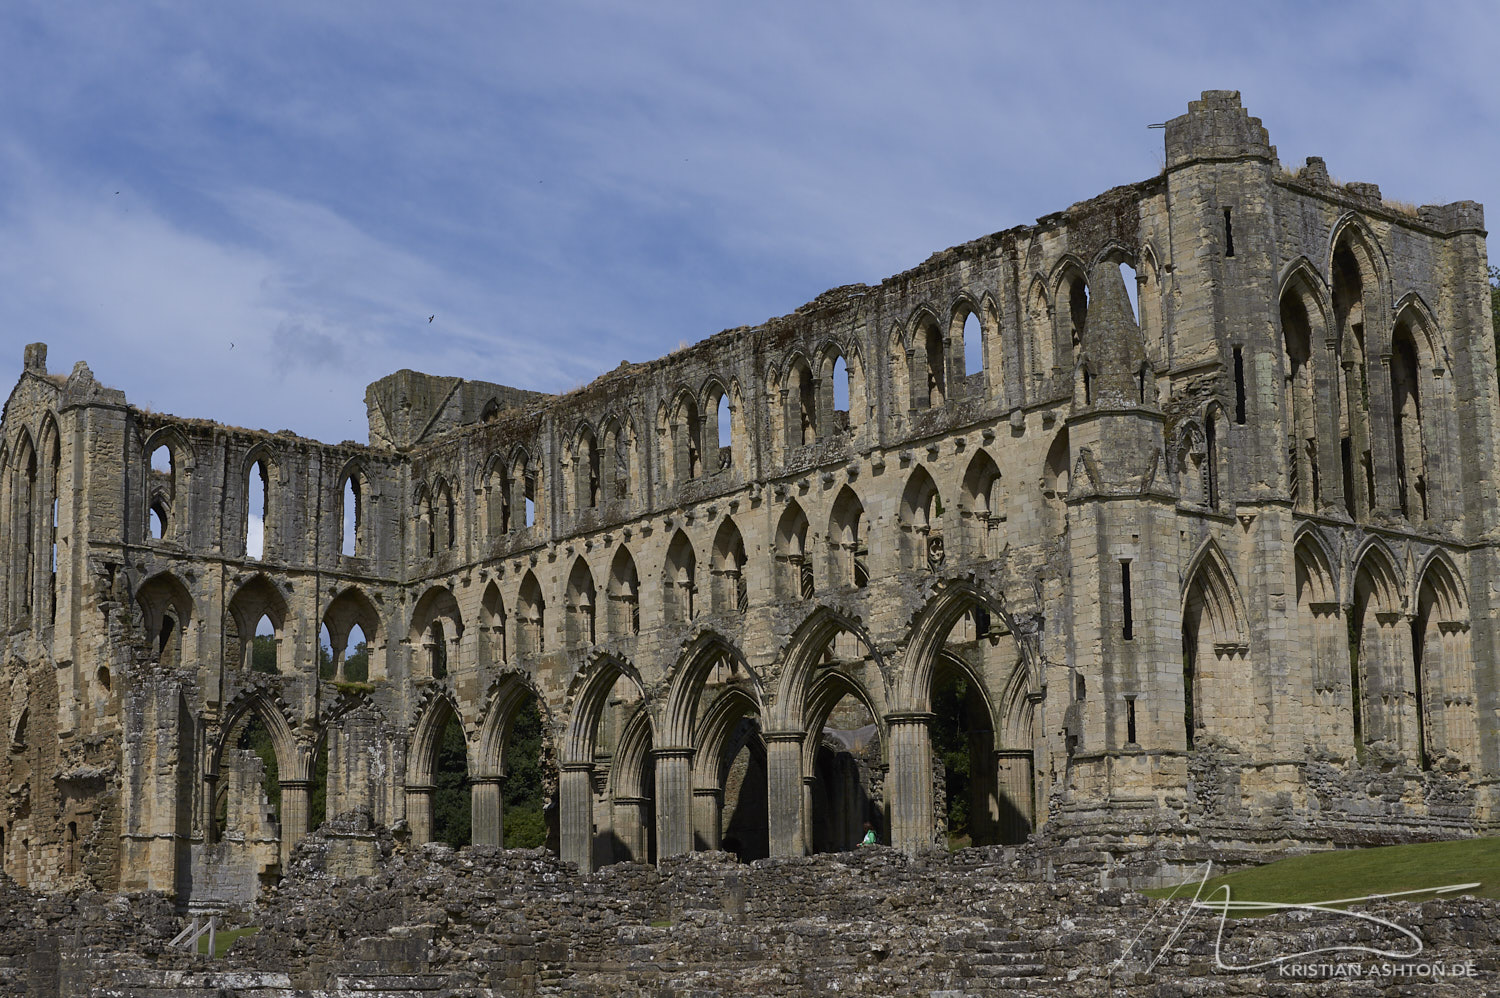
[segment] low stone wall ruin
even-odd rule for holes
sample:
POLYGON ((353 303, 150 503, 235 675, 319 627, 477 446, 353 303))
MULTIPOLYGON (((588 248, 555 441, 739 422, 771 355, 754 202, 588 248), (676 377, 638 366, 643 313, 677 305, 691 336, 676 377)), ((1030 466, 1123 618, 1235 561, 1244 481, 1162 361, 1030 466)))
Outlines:
MULTIPOLYGON (((244 994, 273 998, 321 995, 826 995, 1178 995, 1491 994, 1500 966, 1500 901, 1467 899, 1373 905, 1370 910, 1418 932, 1426 944, 1419 962, 1473 966, 1478 976, 1434 981, 1425 976, 1367 981, 1288 981, 1275 971, 1231 972, 1214 970, 1216 923, 1204 914, 1191 919, 1160 966, 1145 968, 1186 909, 1185 902, 1159 903, 1127 889, 1098 887, 1098 870, 1026 847, 934 852, 911 858, 887 848, 740 864, 726 853, 698 853, 653 866, 619 864, 583 877, 545 852, 427 845, 406 853, 377 832, 374 843, 383 856, 370 876, 341 879, 328 871, 343 864, 347 842, 314 835, 294 856, 288 878, 243 920, 261 927, 215 962, 168 950, 166 943, 185 922, 161 895, 34 895, 0 879, 0 995, 183 998, 244 994), (1139 933, 1131 959, 1112 968, 1139 933)), ((1405 941, 1395 933, 1345 919, 1291 914, 1230 924, 1220 952, 1227 963, 1244 963, 1340 942, 1395 947, 1405 941)), ((1356 960, 1346 954, 1311 961, 1356 960)))

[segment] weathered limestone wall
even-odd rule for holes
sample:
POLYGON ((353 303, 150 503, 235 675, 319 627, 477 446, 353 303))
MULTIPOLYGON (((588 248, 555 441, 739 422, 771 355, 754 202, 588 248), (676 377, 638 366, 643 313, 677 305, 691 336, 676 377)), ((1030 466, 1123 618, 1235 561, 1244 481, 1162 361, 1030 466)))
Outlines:
POLYGON ((1494 829, 1500 734, 1496 367, 1485 292, 1483 210, 1471 202, 1414 208, 1383 200, 1373 184, 1334 184, 1318 159, 1291 173, 1233 91, 1209 91, 1166 126, 1163 174, 945 251, 882 283, 835 288, 786 316, 728 331, 560 396, 403 370, 369 387, 370 443, 330 443, 142 411, 79 364, 67 378, 47 373, 45 346, 32 345, 0 425, 0 706, 11 741, 0 758, 0 856, 27 883, 162 889, 185 900, 275 865, 215 820, 248 787, 234 764, 248 727, 265 729, 280 786, 277 858, 282 866, 310 823, 320 753, 328 758, 328 815, 358 810, 420 842, 432 835, 438 749, 450 718, 464 728, 475 842, 500 843, 507 743, 522 704, 539 705, 548 810, 561 856, 583 867, 715 845, 737 815, 779 857, 837 844, 865 808, 885 839, 913 852, 944 839, 946 807, 933 776, 934 692, 962 680, 978 840, 1011 843, 1034 831, 1123 854, 1143 839, 1263 849, 1494 829), (829 716, 853 703, 872 718, 871 772, 818 768, 829 716), (369 643, 367 675, 343 671, 356 625, 369 643), (270 631, 274 664, 254 668, 256 630, 270 631), (246 547, 261 500, 263 550, 246 547), (334 661, 324 677, 319 632, 327 627, 334 661))

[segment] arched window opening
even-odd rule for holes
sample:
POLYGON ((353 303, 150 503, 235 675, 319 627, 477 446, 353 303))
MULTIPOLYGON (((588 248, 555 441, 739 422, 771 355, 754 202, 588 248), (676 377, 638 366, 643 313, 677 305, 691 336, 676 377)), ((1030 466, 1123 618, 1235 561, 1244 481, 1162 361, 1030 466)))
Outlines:
POLYGON ((528 473, 525 478, 524 507, 524 525, 528 528, 535 527, 536 520, 537 475, 528 473))
POLYGON ((567 627, 569 646, 576 648, 595 643, 597 639, 596 624, 596 589, 592 574, 586 562, 580 557, 575 563, 569 578, 567 593, 568 618, 567 627))
POLYGON ((900 522, 904 569, 938 571, 946 562, 944 519, 945 507, 934 480, 925 468, 917 467, 912 473, 903 492, 900 522))
POLYGON ((947 396, 946 380, 945 345, 941 331, 930 319, 925 325, 923 340, 926 365, 925 375, 926 381, 926 406, 935 408, 943 405, 947 396))
POLYGON ((489 667, 501 665, 508 661, 505 608, 498 584, 490 582, 481 601, 480 660, 482 665, 489 667))
POLYGON ((434 678, 445 678, 448 674, 448 656, 447 637, 441 620, 433 620, 428 627, 424 642, 424 649, 427 659, 428 675, 434 678))
POLYGON ((965 361, 965 371, 967 376, 983 373, 985 369, 983 336, 979 317, 970 310, 964 321, 962 333, 965 361))
POLYGON ((1069 292, 1069 333, 1072 356, 1076 357, 1085 334, 1089 301, 1089 295, 1086 283, 1081 277, 1076 276, 1070 281, 1069 292))
MULTIPOLYGON (((1027 329, 1030 348, 1030 374, 1032 382, 1039 382, 1051 376, 1056 365, 1052 310, 1042 281, 1038 278, 1033 283, 1027 302, 1027 329)), ((1027 399, 1033 399, 1032 388, 1027 385, 1027 399)))
POLYGON ((833 408, 835 413, 836 429, 847 429, 852 425, 851 390, 851 382, 847 363, 841 355, 834 360, 831 377, 833 396, 833 408))
POLYGON ((610 633, 638 635, 641 627, 640 610, 640 585, 636 565, 627 548, 621 547, 612 561, 609 589, 611 619, 609 623, 610 633))
POLYGON ((717 613, 745 613, 749 606, 748 581, 745 574, 745 567, 748 559, 742 535, 731 518, 726 517, 716 535, 713 557, 713 610, 717 613))
POLYGON ((631 482, 632 467, 631 456, 631 446, 627 427, 617 420, 611 419, 606 425, 604 433, 603 458, 604 466, 601 472, 606 501, 615 502, 626 499, 632 493, 631 482))
POLYGON ((1402 514, 1415 521, 1428 519, 1428 481, 1425 442, 1423 432, 1419 378, 1421 369, 1416 343, 1410 325, 1403 323, 1397 327, 1392 346, 1391 379, 1398 500, 1402 514))
POLYGON ((148 532, 151 539, 158 540, 167 537, 170 523, 168 512, 170 502, 175 498, 175 458, 171 447, 166 444, 160 444, 151 452, 148 494, 152 496, 148 511, 148 532))
POLYGON ((319 677, 323 680, 334 680, 337 674, 336 663, 336 655, 329 629, 326 623, 320 626, 319 637, 319 677))
POLYGON ((245 541, 246 556, 251 559, 260 560, 265 556, 266 516, 269 504, 268 475, 265 461, 257 460, 252 467, 247 480, 247 511, 245 541))
POLYGON ((787 371, 786 411, 787 446, 793 448, 812 443, 817 437, 819 430, 818 407, 813 373, 806 359, 799 356, 792 362, 787 371))
POLYGON ((971 462, 964 480, 964 495, 965 513, 972 523, 970 543, 972 556, 984 558, 998 553, 999 541, 999 525, 1006 520, 1001 474, 993 459, 981 451, 971 462))
POLYGON ((1136 320, 1137 326, 1140 326, 1140 312, 1138 299, 1139 285, 1136 269, 1122 260, 1119 264, 1119 270, 1130 306, 1133 318, 1136 320))
POLYGON ((154 540, 160 540, 166 537, 168 518, 164 502, 160 498, 151 504, 149 511, 149 537, 154 540))
POLYGON ((674 476, 677 482, 684 482, 698 477, 703 471, 700 449, 701 426, 698 408, 692 397, 685 392, 678 397, 669 432, 674 476))
POLYGON ((492 458, 484 478, 484 488, 488 531, 491 541, 510 533, 511 484, 502 459, 498 456, 492 458))
POLYGON ((342 491, 341 554, 345 556, 355 556, 360 554, 359 541, 362 531, 362 515, 360 485, 357 477, 351 474, 345 481, 342 491))
POLYGON ((1343 367, 1343 402, 1336 413, 1338 419, 1346 510, 1357 521, 1365 518, 1374 505, 1374 479, 1370 448, 1368 367, 1365 343, 1365 272, 1360 259, 1347 237, 1341 242, 1333 257, 1333 299, 1339 359, 1343 367))
POLYGON ((669 546, 663 576, 666 618, 669 623, 679 624, 693 620, 696 610, 696 556, 685 534, 679 530, 669 546))
POLYGON ((1320 481, 1316 446, 1317 438, 1317 391, 1312 350, 1312 332, 1308 309, 1302 297, 1289 288, 1282 296, 1280 303, 1280 318, 1283 335, 1287 383, 1286 411, 1290 414, 1287 447, 1290 492, 1295 508, 1305 512, 1315 511, 1321 507, 1320 481))
POLYGON ((52 444, 48 486, 51 497, 50 505, 49 554, 49 580, 47 593, 48 605, 48 623, 55 623, 57 603, 59 503, 58 487, 60 470, 60 442, 55 435, 52 444))
POLYGON ((369 661, 370 651, 367 637, 360 625, 354 624, 351 629, 345 644, 343 663, 343 679, 347 682, 360 683, 369 682, 369 661))
POLYGON ((268 615, 261 615, 254 630, 251 644, 250 671, 274 674, 279 671, 279 636, 273 623, 268 615))
POLYGON ((601 452, 595 435, 591 429, 584 428, 580 434, 575 448, 576 500, 578 510, 597 508, 599 503, 601 486, 601 452))
POLYGON ((733 431, 731 410, 727 394, 720 394, 716 408, 716 420, 718 428, 718 445, 719 449, 718 466, 720 470, 729 468, 733 462, 733 431))
POLYGON ((456 506, 451 487, 446 480, 439 478, 433 489, 433 512, 435 519, 435 527, 433 539, 433 553, 439 550, 449 550, 455 547, 456 539, 456 506))
POLYGON ((535 657, 545 653, 545 603, 540 586, 534 574, 528 571, 520 586, 517 610, 518 651, 524 656, 535 657))
POLYGON ((793 500, 782 514, 776 533, 777 589, 781 597, 810 599, 814 594, 814 579, 808 547, 809 535, 809 522, 800 505, 793 500))
POLYGON ((890 342, 889 357, 890 380, 892 404, 898 416, 918 407, 911 384, 912 357, 898 330, 892 333, 890 342))
POLYGON ((865 588, 868 584, 868 542, 863 505, 850 487, 845 485, 834 502, 829 529, 830 553, 834 556, 830 577, 838 585, 865 588))

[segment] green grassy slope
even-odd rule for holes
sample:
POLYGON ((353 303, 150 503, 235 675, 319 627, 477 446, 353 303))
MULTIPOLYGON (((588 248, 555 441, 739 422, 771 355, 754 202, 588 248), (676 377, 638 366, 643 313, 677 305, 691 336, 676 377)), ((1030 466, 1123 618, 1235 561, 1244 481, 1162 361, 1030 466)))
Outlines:
MULTIPOLYGON (((1227 883, 1233 901, 1268 901, 1286 903, 1311 903, 1466 883, 1480 883, 1479 887, 1455 893, 1500 899, 1500 838, 1475 839, 1326 852, 1291 858, 1211 878, 1202 897, 1208 898, 1208 891, 1227 883)), ((1148 896, 1162 898, 1172 895, 1171 888, 1145 891, 1148 896)), ((1177 891, 1177 897, 1193 897, 1197 882, 1177 891)), ((1417 901, 1431 899, 1432 894, 1414 895, 1417 901)))

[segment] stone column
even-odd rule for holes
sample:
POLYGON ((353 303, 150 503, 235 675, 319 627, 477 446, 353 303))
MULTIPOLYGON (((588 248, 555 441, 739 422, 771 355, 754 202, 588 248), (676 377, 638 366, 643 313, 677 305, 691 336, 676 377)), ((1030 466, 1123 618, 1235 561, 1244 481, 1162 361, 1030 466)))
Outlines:
POLYGON ((474 845, 490 845, 503 847, 503 780, 501 776, 475 777, 471 783, 471 840, 474 845))
POLYGON ((559 845, 561 861, 575 863, 581 872, 588 872, 593 869, 592 857, 593 823, 593 795, 591 779, 593 767, 591 763, 563 763, 559 770, 559 845))
POLYGON ((657 854, 659 859, 691 852, 693 848, 692 760, 693 750, 689 747, 668 747, 654 750, 657 835, 657 854))
POLYGON ((717 787, 696 787, 693 792, 693 817, 695 849, 718 850, 722 848, 722 821, 723 791, 717 787))
POLYGON ((432 806, 432 795, 435 788, 431 785, 414 785, 408 784, 406 788, 406 817, 411 834, 412 845, 419 845, 431 840, 433 831, 432 806))
POLYGON ((997 830, 1001 843, 1022 843, 1035 826, 1033 787, 1033 754, 1031 750, 1017 749, 1001 749, 994 752, 999 798, 999 813, 997 830))
POLYGON ((291 852, 307 833, 309 824, 311 780, 281 780, 279 784, 281 792, 281 859, 283 871, 287 868, 291 852))
POLYGON ((810 854, 818 847, 813 827, 814 802, 813 793, 817 780, 816 776, 811 774, 803 774, 802 778, 801 829, 805 852, 810 854))
POLYGON ((928 727, 933 717, 930 713, 912 712, 888 715, 891 771, 888 786, 890 807, 891 845, 910 853, 931 846, 935 839, 932 753, 928 727))
POLYGON ((802 746, 806 734, 800 731, 764 732, 767 760, 769 848, 772 856, 796 856, 805 854, 806 848, 803 832, 802 746))
POLYGON ((616 848, 623 851, 624 855, 616 855, 615 858, 644 864, 650 861, 646 819, 649 812, 650 799, 641 797, 616 797, 612 803, 614 836, 616 840, 616 848))

